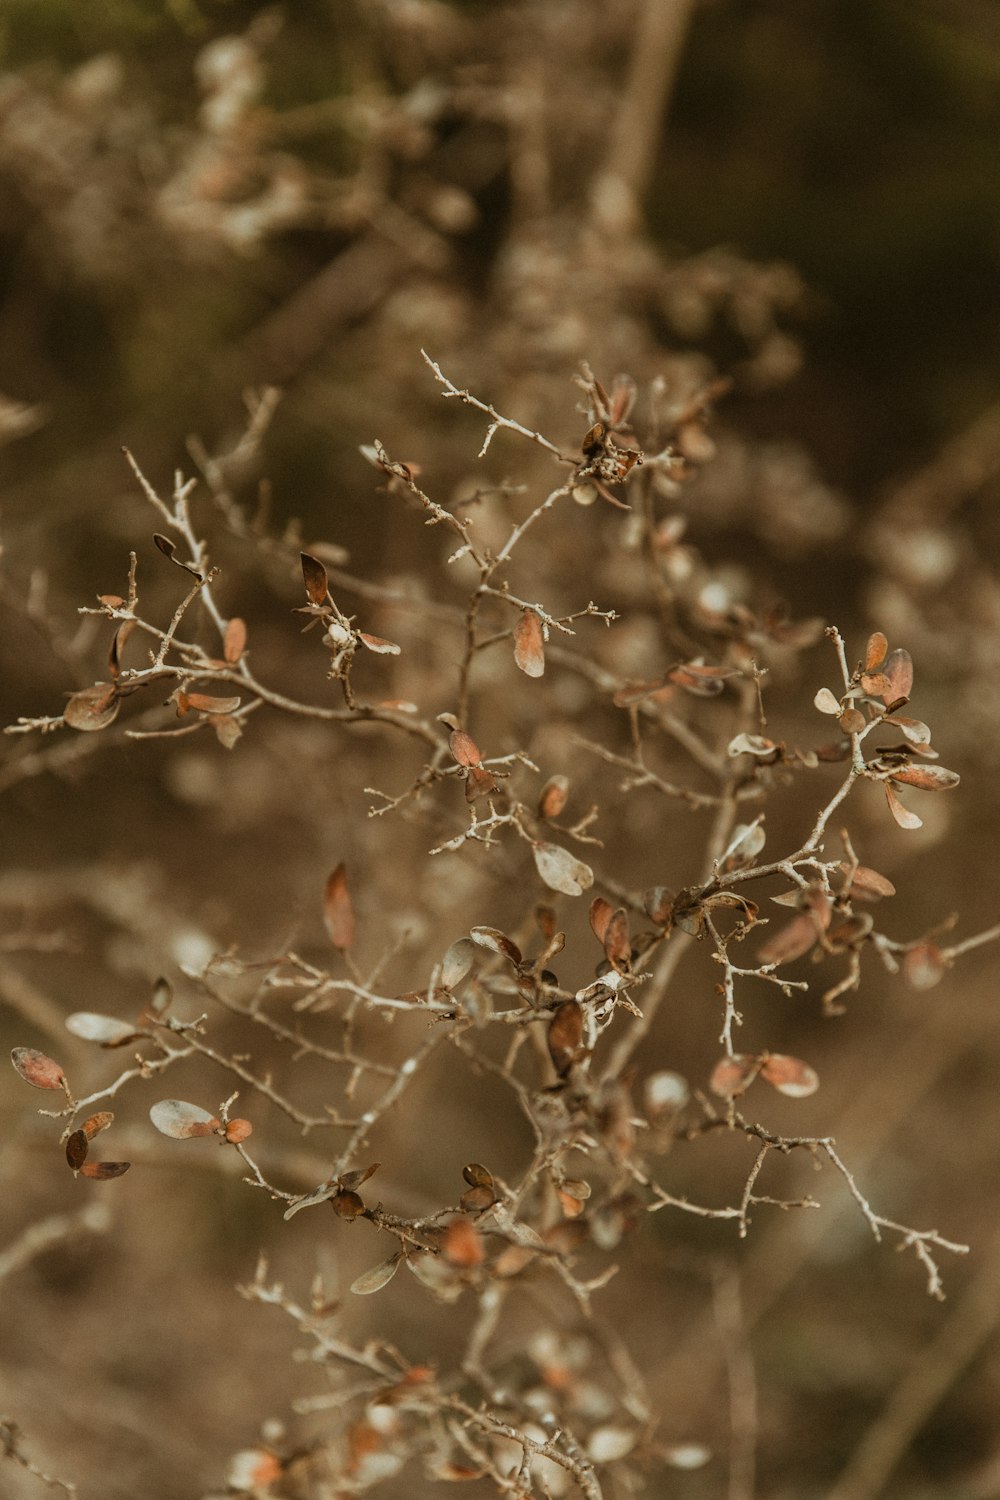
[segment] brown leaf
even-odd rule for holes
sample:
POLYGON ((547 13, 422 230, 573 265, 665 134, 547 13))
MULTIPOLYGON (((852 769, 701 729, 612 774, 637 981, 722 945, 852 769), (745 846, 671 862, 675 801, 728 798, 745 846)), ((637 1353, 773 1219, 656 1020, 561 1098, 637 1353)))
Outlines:
POLYGON ((538 873, 545 884, 551 889, 573 896, 579 895, 593 884, 593 870, 563 848, 549 843, 540 842, 533 845, 533 855, 538 873))
POLYGON ((111 1125, 114 1119, 114 1114, 109 1111, 102 1111, 96 1113, 85 1120, 81 1128, 89 1140, 93 1138, 111 1125))
POLYGON ((132 618, 123 622, 118 628, 113 638, 109 654, 108 670, 110 675, 116 682, 121 673, 121 654, 128 639, 134 630, 136 622, 132 618))
POLYGON ((628 914, 624 908, 618 908, 607 921, 604 937, 604 947, 606 956, 615 969, 621 972, 628 971, 631 959, 631 938, 628 914))
POLYGON ((342 861, 328 876, 325 885, 323 903, 323 917, 328 934, 335 948, 342 952, 350 951, 354 945, 356 934, 356 918, 347 882, 345 865, 342 861))
POLYGON ((866 673, 873 673, 885 660, 888 648, 888 640, 884 633, 877 631, 870 635, 867 644, 864 664, 866 673))
POLYGON ((458 764, 467 767, 475 767, 480 765, 482 757, 479 747, 469 734, 460 729, 454 729, 449 737, 449 747, 453 757, 458 764))
POLYGON ((534 610, 524 608, 519 615, 513 631, 515 647, 514 652, 515 663, 528 677, 539 678, 544 674, 545 667, 543 630, 540 618, 534 610))
POLYGON ((732 1099, 744 1093, 760 1071, 760 1059, 754 1056, 745 1054, 723 1057, 714 1068, 709 1081, 709 1086, 714 1093, 723 1098, 732 1099))
POLYGON ((799 1098, 807 1097, 816 1091, 819 1086, 818 1076, 810 1066, 801 1060, 790 1056, 770 1053, 765 1055, 760 1068, 761 1076, 775 1089, 788 1097, 799 1098))
POLYGON ((669 888, 658 886, 649 889, 644 893, 643 900, 644 911, 657 926, 666 927, 671 920, 675 899, 675 892, 669 888))
POLYGON ((807 953, 816 943, 819 934, 815 918, 810 913, 802 913, 781 928, 763 944, 758 953, 758 961, 762 964, 782 964, 791 962, 807 953))
MULTIPOLYGON (((896 888, 888 878, 865 866, 858 866, 854 871, 848 893, 852 898, 872 901, 896 894, 896 888)), ((846 872, 850 866, 843 866, 846 872)))
POLYGON ((889 809, 898 825, 907 830, 914 830, 923 826, 923 820, 917 815, 905 807, 896 795, 887 781, 883 785, 889 809))
POLYGON ((723 691, 725 680, 733 675, 730 669, 698 663, 686 663, 675 668, 668 673, 668 680, 695 696, 704 697, 715 696, 723 691))
POLYGON ((480 1234, 473 1224, 466 1218, 456 1218, 449 1222, 445 1230, 443 1245, 443 1255, 454 1266, 471 1268, 482 1264, 486 1258, 486 1252, 480 1234))
POLYGON ((90 732, 101 730, 111 724, 117 716, 120 708, 120 700, 117 687, 113 684, 100 683, 72 695, 67 702, 63 715, 66 724, 79 731, 90 732))
POLYGON ((896 649, 888 655, 883 668, 883 674, 888 682, 888 690, 886 694, 886 701, 900 700, 909 698, 912 692, 914 674, 913 663, 908 651, 901 649, 896 649))
POLYGON ((211 721, 212 727, 220 744, 229 751, 234 747, 242 735, 243 729, 241 721, 228 715, 217 715, 211 721))
POLYGON ((935 765, 909 765, 893 773, 891 780, 929 791, 937 791, 951 789, 959 784, 960 778, 957 773, 935 765))
POLYGON ((598 940, 603 946, 608 925, 615 910, 606 899, 600 896, 596 896, 591 903, 589 914, 590 924, 594 933, 598 940))
POLYGON ((244 620, 238 617, 233 617, 227 623, 224 635, 223 651, 224 659, 227 663, 234 664, 239 662, 245 650, 247 639, 247 628, 244 620))
POLYGON ((32 1048, 18 1047, 12 1050, 11 1055, 12 1064, 24 1081, 36 1088, 50 1090, 64 1090, 66 1081, 63 1067, 52 1058, 32 1048))
POLYGON ((500 930, 487 926, 475 926, 470 929, 470 936, 475 943, 507 959, 516 966, 522 963, 523 955, 516 943, 500 930))
POLYGON ((852 735, 861 733, 866 726, 866 720, 863 714, 855 708, 849 707, 838 718, 839 726, 845 734, 852 735))
POLYGON ((467 803, 472 803, 482 796, 492 795, 500 790, 499 786, 493 774, 487 769, 477 766, 473 766, 468 769, 465 781, 465 794, 467 803))
POLYGON ((557 1074, 560 1078, 565 1077, 582 1048, 584 1015, 582 1006, 575 999, 561 1003, 554 1013, 548 1027, 547 1042, 550 1055, 557 1074))
POLYGON ((86 1160, 89 1149, 89 1141, 86 1132, 82 1129, 78 1129, 70 1134, 66 1142, 66 1158, 69 1166, 75 1172, 79 1171, 86 1160))
POLYGON ((341 1218, 350 1221, 355 1219, 364 1213, 365 1207, 363 1200, 354 1190, 342 1190, 335 1194, 330 1200, 332 1208, 341 1218))
POLYGON ((569 779, 562 775, 556 775, 549 779, 540 792, 538 806, 538 816, 546 820, 557 818, 562 813, 568 800, 569 786, 569 779))
POLYGON ((917 944, 907 952, 903 960, 902 969, 904 977, 910 986, 918 990, 927 990, 937 985, 945 974, 946 966, 940 949, 935 943, 923 942, 917 944))
POLYGON ((232 1144, 240 1143, 249 1138, 253 1130, 252 1124, 248 1119, 239 1118, 228 1121, 225 1130, 226 1141, 232 1144))
MULTIPOLYGON (((184 694, 185 704, 185 711, 191 710, 210 715, 229 715, 239 708, 241 700, 238 696, 220 697, 194 692, 184 694)), ((179 716, 181 706, 178 704, 179 716)))
POLYGON ((359 632, 359 639, 366 648, 376 654, 388 654, 397 655, 401 654, 401 647, 395 643, 365 632, 359 632))
POLYGON ((219 1127, 219 1120, 201 1107, 179 1100, 170 1099, 160 1101, 152 1106, 149 1112, 152 1123, 163 1134, 176 1139, 201 1137, 213 1134, 219 1127))
POLYGON ((173 559, 176 551, 176 544, 168 538, 158 533, 154 533, 152 538, 155 545, 162 554, 169 559, 173 559))
POLYGON ((127 1162, 113 1162, 105 1161, 96 1163, 85 1163, 80 1169, 81 1175, 98 1180, 108 1180, 122 1176, 129 1170, 131 1163, 127 1162))
POLYGON ((327 570, 316 557, 303 551, 299 554, 304 584, 309 602, 320 607, 327 598, 329 588, 327 570))

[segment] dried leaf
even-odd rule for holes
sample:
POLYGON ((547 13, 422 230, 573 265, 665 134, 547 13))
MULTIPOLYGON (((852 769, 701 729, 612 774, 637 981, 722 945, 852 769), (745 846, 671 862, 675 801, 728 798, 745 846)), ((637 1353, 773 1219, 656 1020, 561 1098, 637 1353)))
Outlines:
POLYGON ((158 533, 154 533, 152 538, 155 545, 162 554, 169 559, 173 559, 176 551, 176 544, 168 538, 158 533))
POLYGON ((474 1267, 483 1263, 487 1257, 481 1236, 473 1224, 467 1218, 456 1218, 449 1222, 445 1230, 442 1249, 445 1257, 450 1264, 459 1267, 474 1267))
POLYGON ((896 649, 888 655, 883 668, 883 674, 887 680, 888 686, 885 700, 890 702, 909 698, 912 692, 914 674, 913 663, 908 651, 901 649, 896 649))
POLYGON ((247 628, 244 620, 238 617, 233 617, 227 623, 224 634, 223 651, 224 660, 228 663, 235 664, 239 662, 243 655, 247 640, 247 628))
POLYGON ((89 1150, 89 1141, 86 1132, 82 1129, 78 1129, 70 1134, 66 1142, 66 1158, 69 1166, 75 1172, 79 1171, 86 1160, 89 1150))
POLYGON ((72 695, 67 702, 63 715, 66 724, 79 731, 88 732, 98 731, 110 725, 117 716, 120 708, 120 700, 117 687, 113 684, 100 683, 72 695))
POLYGON ((614 911, 611 903, 601 896, 596 896, 591 903, 589 914, 590 924, 594 933, 598 940, 603 946, 608 926, 614 911))
POLYGON ((935 765, 909 765, 893 773, 891 781, 910 785, 926 791, 937 791, 951 789, 959 784, 960 778, 957 773, 935 765))
POLYGON ((838 715, 841 711, 841 704, 829 688, 823 687, 816 694, 813 701, 817 710, 828 715, 838 715))
POLYGON ((470 938, 460 938, 450 945, 446 951, 441 963, 440 983, 446 990, 450 990, 464 979, 471 970, 475 960, 475 945, 470 938))
MULTIPOLYGON (((195 692, 178 695, 178 699, 183 696, 185 703, 185 711, 191 710, 210 715, 230 715, 239 708, 241 701, 240 696, 220 697, 195 692)), ((178 709, 180 717, 180 703, 178 709)))
POLYGON ((402 1252, 397 1252, 388 1259, 356 1278, 348 1290, 355 1295, 364 1296, 373 1294, 381 1289, 391 1281, 395 1275, 402 1258, 402 1252))
POLYGON ((619 908, 612 914, 606 926, 604 938, 604 946, 606 957, 616 970, 623 973, 629 969, 631 960, 631 938, 628 914, 624 908, 619 908))
POLYGON ((365 1205, 363 1199, 354 1190, 340 1190, 330 1200, 331 1206, 338 1216, 350 1222, 365 1213, 365 1205))
POLYGON ((584 1012, 579 1002, 574 999, 561 1003, 554 1013, 548 1027, 547 1044, 556 1073, 560 1078, 565 1077, 581 1050, 583 1039, 584 1012))
POLYGON ((667 675, 669 681, 695 696, 704 697, 714 697, 723 691, 726 679, 734 675, 730 669, 698 663, 686 663, 671 670, 667 675))
POLYGON ((470 936, 475 943, 507 959, 517 967, 523 962, 523 956, 518 946, 505 934, 499 930, 488 926, 477 926, 470 929, 470 936))
POLYGON ((490 771, 482 767, 474 766, 468 769, 465 782, 465 794, 467 803, 472 803, 480 797, 494 794, 500 789, 496 779, 490 771))
POLYGON ((591 868, 561 847, 547 843, 538 843, 533 846, 533 855, 539 876, 549 888, 576 897, 593 884, 594 877, 591 868))
POLYGON ((211 1135, 218 1129, 220 1121, 201 1107, 179 1100, 167 1099, 154 1104, 149 1111, 151 1122, 164 1135, 177 1139, 183 1139, 211 1135))
POLYGON ((401 648, 398 644, 364 632, 359 632, 359 639, 366 648, 376 654, 388 654, 397 655, 401 654, 401 648))
POLYGON ((940 948, 932 942, 923 942, 917 944, 906 953, 902 965, 902 972, 908 984, 916 990, 927 990, 937 985, 944 976, 946 967, 940 948))
POLYGON ((515 647, 514 652, 515 663, 528 677, 539 678, 544 674, 545 667, 543 630, 540 617, 533 609, 523 609, 519 616, 513 631, 515 647))
POLYGON ((253 1131, 252 1123, 248 1120, 243 1118, 229 1120, 225 1129, 225 1140, 232 1144, 240 1143, 249 1138, 253 1131))
POLYGON ((113 1113, 108 1111, 102 1111, 96 1113, 85 1120, 81 1128, 89 1141, 113 1123, 114 1117, 113 1113))
POLYGON ((709 1080, 709 1086, 714 1093, 725 1099, 733 1099, 744 1093, 760 1071, 760 1059, 755 1056, 744 1054, 723 1057, 716 1065, 709 1080))
MULTIPOLYGON (((858 865, 853 873, 848 893, 853 899, 875 900, 894 895, 897 889, 888 878, 867 867, 858 865)), ((850 866, 843 865, 846 874, 850 866)))
POLYGON ((819 1088, 819 1079, 814 1070, 802 1060, 785 1055, 772 1053, 766 1054, 760 1068, 761 1076, 780 1093, 793 1098, 803 1098, 812 1094, 819 1088))
POLYGON ((546 820, 556 818, 561 815, 568 799, 569 787, 569 779, 562 775, 556 775, 549 779, 540 792, 538 806, 538 816, 546 820))
POLYGON ((113 680, 117 681, 121 673, 121 655, 127 640, 134 630, 136 622, 133 618, 123 622, 118 628, 113 638, 109 654, 108 670, 113 680))
POLYGON ((122 1176, 129 1170, 131 1163, 127 1162, 115 1162, 106 1161, 95 1163, 85 1163, 80 1169, 80 1174, 93 1179, 102 1180, 108 1180, 122 1176))
POLYGON ((302 574, 308 600, 312 604, 319 606, 323 605, 327 597, 329 588, 327 572, 322 563, 314 556, 303 551, 300 555, 302 574))
POLYGON ((772 740, 764 736, 740 733, 731 740, 727 747, 727 752, 732 758, 742 754, 749 754, 759 759, 772 759, 776 758, 779 748, 772 740))
POLYGON ((88 1012, 75 1012, 66 1017, 64 1024, 71 1033, 82 1039, 96 1042, 107 1048, 116 1048, 147 1035, 132 1024, 103 1014, 88 1012))
POLYGON ((671 921, 676 895, 672 889, 661 886, 657 886, 645 891, 643 898, 643 907, 649 917, 657 926, 664 927, 671 921))
POLYGON ((356 1189, 369 1180, 378 1170, 381 1164, 380 1162, 375 1162, 364 1168, 352 1170, 344 1173, 337 1179, 339 1187, 343 1189, 356 1189))
POLYGON ((345 865, 342 861, 328 876, 325 885, 323 903, 324 922, 333 946, 343 953, 353 949, 356 935, 356 918, 347 882, 345 865))
POLYGON ((66 1081, 64 1070, 60 1064, 45 1054, 32 1048, 18 1047, 12 1050, 11 1056, 12 1064, 24 1081, 36 1088, 50 1090, 64 1090, 66 1081))
POLYGON ((931 732, 929 726, 922 721, 894 713, 885 715, 882 723, 891 724, 901 729, 905 739, 915 746, 922 747, 930 746, 931 732))
POLYGON ((220 744, 229 751, 233 748, 243 734, 243 726, 240 720, 227 715, 216 715, 211 721, 212 727, 220 744))
POLYGON ((481 763, 482 755, 479 747, 469 734, 460 729, 454 729, 449 737, 449 747, 453 757, 458 764, 467 767, 476 767, 481 763))
POLYGON ((847 735, 859 734, 865 729, 867 721, 862 713, 854 707, 849 707, 841 714, 838 720, 839 727, 847 735))
POLYGON ((885 660, 888 648, 888 641, 884 633, 877 631, 870 635, 867 643, 865 659, 865 671, 872 674, 885 660))
POLYGON ((758 953, 758 961, 762 964, 782 964, 791 962, 808 952, 815 944, 819 935, 816 921, 810 913, 802 913, 777 931, 762 946, 758 953))
POLYGON ((895 794, 888 782, 884 782, 883 786, 890 811, 899 826, 908 830, 914 830, 923 826, 923 821, 919 816, 907 809, 895 794))
POLYGON ((474 1188, 487 1188, 491 1191, 495 1191, 495 1183, 492 1173, 483 1165, 479 1163, 470 1163, 463 1166, 462 1173, 465 1182, 474 1188))

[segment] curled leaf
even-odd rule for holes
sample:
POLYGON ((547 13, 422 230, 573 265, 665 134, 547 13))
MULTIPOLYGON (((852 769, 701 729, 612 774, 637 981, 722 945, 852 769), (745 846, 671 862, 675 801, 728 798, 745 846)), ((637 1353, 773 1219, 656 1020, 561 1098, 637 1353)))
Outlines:
POLYGON ((316 557, 303 551, 299 554, 304 584, 309 602, 320 607, 327 598, 329 586, 326 569, 316 557))
POLYGON ((539 817, 548 820, 558 817, 563 811, 568 800, 569 786, 568 778, 562 775, 556 775, 549 779, 539 794, 538 811, 539 817))
POLYGON ((896 795, 887 781, 883 785, 890 812, 899 826, 907 830, 916 830, 923 826, 923 821, 918 815, 907 809, 896 795))
POLYGON ((598 940, 603 946, 608 926, 614 911, 611 903, 601 896, 596 896, 592 901, 589 913, 590 924, 594 933, 598 940))
POLYGON ((476 926, 470 929, 470 936, 475 943, 507 959, 514 965, 520 965, 523 958, 520 948, 509 937, 500 930, 487 926, 476 926))
POLYGON ((83 732, 99 731, 112 723, 117 716, 120 708, 120 700, 117 687, 113 684, 100 683, 76 693, 69 698, 63 713, 64 720, 68 726, 83 732))
POLYGON ((927 990, 937 985, 945 975, 946 965, 940 949, 936 944, 926 941, 917 944, 908 951, 903 960, 902 971, 907 983, 913 988, 919 990, 927 990))
POLYGON ((582 1047, 584 1014, 582 1006, 574 999, 562 1003, 555 1011, 549 1024, 547 1036, 547 1045, 556 1073, 560 1078, 565 1077, 573 1063, 579 1055, 582 1047))
POLYGON ((544 883, 551 889, 573 896, 578 895, 591 886, 594 878, 592 869, 563 848, 549 843, 540 842, 533 846, 533 854, 537 870, 544 883))

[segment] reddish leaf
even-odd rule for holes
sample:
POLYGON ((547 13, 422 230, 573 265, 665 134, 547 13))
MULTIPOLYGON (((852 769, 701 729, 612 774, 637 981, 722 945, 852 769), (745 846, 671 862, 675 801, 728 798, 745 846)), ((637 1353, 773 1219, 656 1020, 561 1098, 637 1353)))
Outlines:
POLYGON ((473 1224, 466 1218, 457 1218, 449 1222, 445 1230, 443 1245, 443 1255, 454 1266, 471 1268, 482 1264, 486 1258, 486 1252, 480 1234, 473 1224))
POLYGON ((113 1113, 108 1111, 101 1111, 89 1117, 81 1127, 89 1141, 113 1123, 114 1117, 113 1113))
POLYGON ((909 830, 914 830, 923 826, 923 821, 919 816, 907 809, 895 794, 887 781, 883 785, 889 808, 895 820, 900 827, 909 830))
POLYGON ((80 1168, 81 1175, 98 1180, 108 1180, 122 1176, 129 1170, 131 1163, 127 1162, 106 1162, 86 1163, 80 1168))
POLYGON ((579 895, 593 884, 594 877, 591 868, 561 847, 547 843, 541 842, 533 845, 533 855, 538 873, 545 884, 551 889, 573 896, 579 895))
POLYGON ((888 702, 909 698, 912 692, 914 675, 913 662, 908 652, 902 649, 895 649, 886 659, 882 672, 888 683, 888 690, 885 696, 888 702))
POLYGON ((79 731, 88 732, 99 731, 112 723, 119 713, 120 703, 117 687, 113 684, 100 683, 72 695, 66 705, 63 716, 67 725, 79 731))
POLYGON ((910 785, 926 791, 939 791, 953 788, 959 784, 960 778, 957 773, 935 765, 911 765, 894 772, 891 781, 910 785))
POLYGON ((873 901, 896 894, 896 888, 888 878, 865 866, 858 866, 854 871, 849 889, 849 895, 853 898, 873 901))
POLYGON ((760 1069, 761 1076, 775 1089, 788 1097, 799 1098, 807 1097, 816 1091, 819 1086, 818 1076, 810 1066, 799 1059, 784 1054, 766 1054, 760 1069))
POLYGON ((376 654, 388 654, 397 655, 401 654, 401 648, 398 644, 364 632, 359 632, 359 639, 366 648, 376 654))
POLYGON ((624 908, 618 908, 608 920, 604 937, 604 945, 606 957, 616 970, 623 972, 629 968, 631 957, 631 940, 628 914, 624 908))
POLYGON ((541 818, 548 820, 558 817, 563 811, 568 800, 569 786, 568 778, 561 775, 551 777, 541 791, 538 804, 538 813, 541 818))
POLYGON ((515 647, 514 652, 515 662, 521 671, 533 678, 540 678, 544 673, 545 666, 543 629, 540 618, 534 610, 524 608, 519 615, 513 631, 515 647))
POLYGON ((328 595, 328 577, 325 567, 317 558, 303 551, 299 554, 304 584, 309 602, 318 606, 322 606, 328 595))
POLYGON ((907 982, 914 988, 920 990, 930 989, 940 982, 946 970, 946 966, 940 949, 932 942, 923 942, 916 945, 908 951, 903 960, 902 971, 907 982))
POLYGON ((121 675, 121 654, 128 639, 135 627, 135 620, 130 619, 123 622, 116 631, 111 644, 108 667, 110 676, 116 681, 121 675))
POLYGON ((552 1062, 559 1077, 565 1077, 582 1047, 584 1014, 582 1006, 575 999, 561 1003, 554 1013, 548 1028, 547 1043, 552 1062))
POLYGON ((66 1158, 69 1166, 75 1173, 81 1168, 86 1160, 89 1150, 89 1141, 86 1132, 82 1129, 78 1129, 70 1134, 66 1142, 66 1158))
POLYGON ((229 715, 239 708, 241 700, 238 696, 226 697, 219 697, 195 692, 195 693, 178 694, 178 715, 181 716, 180 699, 184 698, 184 712, 191 710, 210 715, 229 715))
POLYGON ((667 674, 668 680, 695 696, 706 697, 715 696, 723 691, 725 680, 733 675, 731 670, 717 666, 706 665, 699 663, 686 663, 675 668, 667 674))
POLYGON ((589 918, 592 929, 599 942, 603 945, 605 941, 605 935, 614 910, 610 902, 600 896, 596 896, 592 901, 589 913, 589 918))
POLYGON ((669 888, 658 886, 645 891, 643 898, 644 909, 651 920, 659 926, 664 927, 671 921, 676 894, 669 888))
POLYGON ((732 1099, 742 1094, 754 1080, 760 1070, 760 1059, 751 1055, 738 1054, 722 1058, 716 1065, 708 1083, 712 1091, 723 1098, 732 1099))
POLYGON ((229 1120, 225 1129, 225 1139, 233 1145, 245 1141, 252 1134, 253 1128, 251 1121, 241 1118, 229 1120))
POLYGON ((480 797, 490 795, 499 791, 499 785, 491 772, 481 767, 473 766, 468 769, 465 781, 465 794, 467 802, 472 803, 480 797))
POLYGON ((240 617, 233 617, 227 623, 224 635, 223 652, 224 658, 227 663, 234 664, 238 663, 243 655, 246 646, 247 636, 247 628, 245 623, 240 617))
POLYGON ((876 631, 868 639, 865 658, 865 669, 866 673, 872 673, 884 662, 888 648, 888 641, 884 633, 876 631))
POLYGON ((34 1049, 22 1047, 12 1049, 11 1057, 13 1065, 24 1081, 37 1088, 51 1090, 65 1090, 66 1079, 62 1066, 50 1057, 34 1049))
POLYGON ((151 1121, 160 1132, 172 1138, 181 1139, 206 1136, 214 1133, 219 1127, 219 1120, 201 1107, 183 1101, 168 1099, 154 1104, 149 1111, 151 1121))
POLYGON ((230 1460, 226 1476, 226 1482, 229 1488, 240 1493, 265 1490, 282 1476, 283 1467, 277 1456, 265 1449, 255 1448, 237 1452, 230 1460))
POLYGON ((356 918, 347 882, 345 866, 342 861, 328 876, 324 889, 323 910, 324 922, 329 936, 335 948, 343 952, 350 951, 354 945, 356 934, 356 918))
POLYGON ((802 913, 777 931, 762 946, 758 954, 758 961, 762 964, 785 964, 801 957, 813 947, 819 935, 816 921, 810 913, 802 913))
POLYGON ((467 767, 479 766, 482 759, 481 751, 475 741, 461 729, 454 729, 449 737, 449 747, 456 762, 460 765, 467 767))

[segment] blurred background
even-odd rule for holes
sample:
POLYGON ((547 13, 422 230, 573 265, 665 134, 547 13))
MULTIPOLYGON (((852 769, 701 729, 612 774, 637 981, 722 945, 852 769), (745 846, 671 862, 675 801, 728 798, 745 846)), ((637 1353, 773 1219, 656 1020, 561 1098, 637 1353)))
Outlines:
MULTIPOLYGON (((455 707, 433 623, 444 543, 403 506, 389 507, 358 445, 380 439, 442 500, 551 475, 539 457, 499 443, 477 464, 484 424, 439 395, 421 347, 459 384, 570 449, 584 431, 572 378, 585 360, 606 383, 621 369, 695 414, 678 436, 692 475, 672 502, 690 544, 729 597, 837 623, 856 656, 875 627, 916 659, 915 708, 964 787, 906 836, 873 807, 861 815, 859 853, 897 883, 893 935, 911 937, 958 910, 958 938, 991 926, 998 908, 988 844, 997 831, 1000 410, 1000 8, 991 0, 308 0, 270 7, 230 0, 4 0, 0 7, 0 685, 4 722, 51 714, 105 671, 107 624, 76 610, 124 587, 133 546, 146 608, 168 620, 177 582, 150 547, 156 524, 120 451, 127 444, 159 492, 194 474, 228 609, 251 620, 256 662, 290 694, 322 694, 323 667, 297 637, 298 546, 402 594, 398 610, 373 600, 363 628, 422 638, 403 687, 435 713, 455 707)), ((807 1128, 834 1134, 882 1211, 973 1244, 969 1258, 945 1267, 949 1302, 928 1300, 912 1258, 877 1253, 850 1209, 760 1221, 743 1251, 743 1306, 757 1365, 759 1495, 985 1500, 998 1493, 996 961, 986 946, 925 994, 877 973, 838 1022, 761 997, 767 1043, 810 1056, 825 1080, 807 1128)), ((499 921, 467 865, 421 884, 427 828, 364 818, 368 785, 400 790, 420 767, 417 750, 273 718, 232 753, 199 738, 134 745, 116 735, 14 735, 3 741, 0 1020, 8 1045, 36 1045, 105 1075, 60 1025, 74 1008, 133 1015, 157 975, 226 947, 322 946, 319 891, 338 859, 377 874, 357 896, 371 948, 408 932, 412 953, 437 953, 470 922, 499 921)), ((143 1171, 100 1189, 115 1224, 56 1245, 0 1279, 0 1408, 22 1425, 37 1462, 94 1496, 190 1497, 222 1486, 228 1456, 304 1389, 293 1331, 237 1300, 261 1244, 304 1289, 325 1234, 303 1214, 290 1226, 232 1176, 148 1144, 143 1097, 122 1110, 121 1139, 143 1171)), ((609 1288, 605 1308, 622 1319, 642 1304, 634 1355, 652 1380, 667 1437, 719 1445, 724 1360, 706 1330, 715 1255, 733 1250, 727 1230, 657 1218, 627 1286, 609 1288)), ((81 1202, 13 1072, 2 1090, 3 1242, 81 1202)), ((586 542, 571 525, 534 564, 538 584, 566 592, 583 570, 611 603, 633 580, 610 546, 612 512, 586 542)), ((775 672, 774 733, 813 736, 812 693, 834 676, 823 647, 775 672)), ((714 1055, 714 1018, 673 1019, 654 1061, 703 1075, 714 1055)), ((436 1116, 465 1161, 486 1152, 476 1087, 464 1084, 436 1116)), ((593 647, 608 671, 651 677, 657 654, 642 624, 593 647)), ((727 1492, 724 1461, 658 1479, 655 1492, 701 1500, 727 1492)), ((449 1148, 399 1139, 410 1151, 406 1191, 436 1193, 449 1148)), ((565 756, 577 704, 569 685, 544 745, 565 756)), ((684 864, 647 849, 645 878, 684 884, 684 864)), ((345 1282, 379 1255, 338 1241, 345 1282)), ((8 1462, 0 1479, 19 1500, 40 1483, 8 1462)), ((774 817, 793 830, 809 815, 806 793, 774 817)), ((408 1315, 403 1296, 380 1313, 394 1337, 408 1315)), ((481 703, 479 724, 506 733, 498 701, 481 703)), ((643 826, 620 814, 623 850, 643 826)), ((662 849, 687 836, 667 820, 662 849)))

